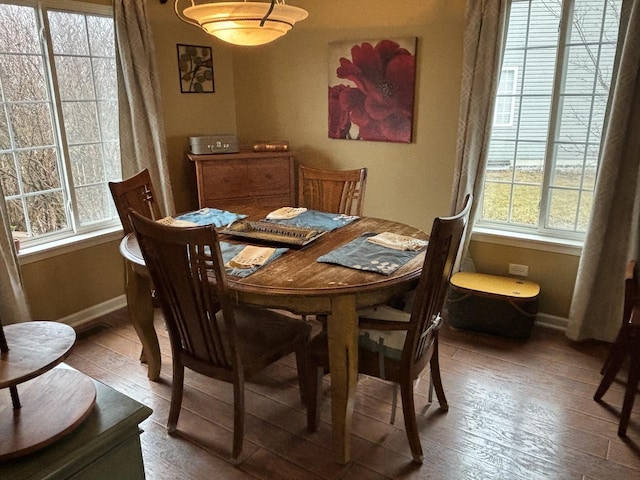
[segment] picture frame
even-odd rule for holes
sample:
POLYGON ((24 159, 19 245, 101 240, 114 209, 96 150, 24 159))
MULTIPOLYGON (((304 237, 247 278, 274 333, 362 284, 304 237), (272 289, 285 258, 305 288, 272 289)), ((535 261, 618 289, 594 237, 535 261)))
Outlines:
POLYGON ((212 47, 180 44, 177 44, 178 68, 181 93, 215 93, 215 88, 212 52, 212 47))
POLYGON ((333 42, 329 44, 328 113, 328 138, 339 139, 411 143, 413 130, 416 68, 417 37, 395 37, 369 40, 333 42))

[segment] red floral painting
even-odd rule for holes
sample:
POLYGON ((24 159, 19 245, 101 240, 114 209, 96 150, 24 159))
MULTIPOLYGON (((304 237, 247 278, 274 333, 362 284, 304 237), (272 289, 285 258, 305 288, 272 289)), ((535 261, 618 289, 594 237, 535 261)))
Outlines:
POLYGON ((416 37, 396 39, 387 39, 372 41, 331 43, 329 50, 329 77, 328 108, 329 138, 410 143, 412 138, 415 79, 415 63, 416 37))

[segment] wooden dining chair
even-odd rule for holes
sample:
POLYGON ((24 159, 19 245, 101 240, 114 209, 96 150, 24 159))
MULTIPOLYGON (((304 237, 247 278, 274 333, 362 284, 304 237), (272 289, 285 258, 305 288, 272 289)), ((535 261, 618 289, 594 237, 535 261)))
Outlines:
POLYGON ((175 432, 181 408, 185 367, 201 374, 233 385, 234 399, 234 432, 232 458, 236 461, 241 453, 243 444, 245 409, 244 384, 264 368, 292 352, 296 354, 301 399, 306 399, 304 391, 306 348, 311 328, 307 323, 269 310, 235 305, 230 296, 217 234, 214 226, 187 228, 164 226, 130 210, 130 218, 146 264, 156 288, 169 335, 172 352, 173 378, 170 408, 167 427, 170 434, 175 432))
POLYGON ((594 396, 595 401, 600 402, 615 379, 625 361, 629 360, 627 381, 624 400, 621 412, 618 433, 620 437, 625 437, 640 379, 640 277, 637 271, 637 261, 629 261, 626 269, 624 303, 622 324, 601 371, 603 377, 594 396))
MULTIPOLYGON (((455 216, 435 218, 433 225, 419 283, 414 293, 410 313, 387 306, 376 307, 359 312, 358 369, 360 373, 390 381, 400 385, 406 433, 414 461, 422 464, 423 456, 417 424, 414 401, 414 381, 420 377, 423 370, 429 364, 432 381, 441 409, 447 412, 448 406, 441 380, 438 357, 438 334, 443 322, 441 314, 449 282, 471 207, 472 197, 467 196, 463 209, 455 216)), ((322 383, 322 376, 329 371, 327 348, 327 334, 323 331, 311 340, 309 347, 307 386, 309 395, 308 404, 308 429, 313 432, 317 427, 319 420, 320 387, 322 383)))
POLYGON ((120 219, 123 227, 125 236, 133 230, 128 215, 130 208, 146 217, 155 220, 162 218, 160 211, 154 192, 153 187, 148 169, 144 169, 135 175, 119 182, 109 182, 109 187, 120 219))
MULTIPOLYGON (((133 176, 118 182, 110 182, 108 183, 117 212, 123 228, 123 232, 125 236, 134 231, 129 218, 129 210, 131 209, 148 218, 155 220, 162 218, 161 212, 155 196, 153 186, 148 169, 144 169, 133 176)), ((131 270, 135 268, 133 265, 129 264, 125 272, 127 285, 127 296, 131 295, 129 282, 135 282, 138 277, 131 270)), ((157 305, 156 292, 153 285, 149 285, 150 294, 152 301, 150 308, 157 305)), ((141 361, 146 362, 148 356, 146 350, 148 349, 144 347, 140 357, 141 361)), ((130 303, 128 297, 128 304, 131 308, 130 303)), ((154 346, 148 348, 156 348, 155 344, 154 346)))
POLYGON ((318 169, 299 165, 298 170, 298 206, 326 212, 362 216, 367 174, 367 169, 363 168, 343 171, 318 169))

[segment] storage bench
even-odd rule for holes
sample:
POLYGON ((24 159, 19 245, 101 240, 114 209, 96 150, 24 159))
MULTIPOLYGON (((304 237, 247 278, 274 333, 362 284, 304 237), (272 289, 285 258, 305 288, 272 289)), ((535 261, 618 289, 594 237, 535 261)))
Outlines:
POLYGON ((451 277, 449 292, 447 300, 448 322, 454 328, 495 335, 516 339, 525 339, 530 336, 537 312, 540 287, 537 283, 516 278, 491 275, 472 272, 458 272, 451 277))

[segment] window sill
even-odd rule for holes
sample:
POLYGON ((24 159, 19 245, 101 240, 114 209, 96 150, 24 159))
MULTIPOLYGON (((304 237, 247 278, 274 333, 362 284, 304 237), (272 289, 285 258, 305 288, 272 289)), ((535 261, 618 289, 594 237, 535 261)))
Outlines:
POLYGON ((123 235, 122 226, 117 226, 104 229, 89 233, 76 235, 67 238, 29 247, 21 247, 18 256, 19 264, 23 265, 40 261, 50 258, 98 245, 121 239, 123 235))
POLYGON ((580 256, 582 252, 583 242, 579 241, 521 233, 503 231, 480 227, 474 227, 472 233, 472 241, 491 243, 522 248, 525 248, 569 255, 580 256))

